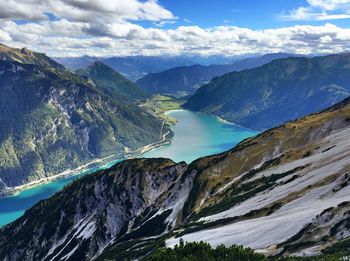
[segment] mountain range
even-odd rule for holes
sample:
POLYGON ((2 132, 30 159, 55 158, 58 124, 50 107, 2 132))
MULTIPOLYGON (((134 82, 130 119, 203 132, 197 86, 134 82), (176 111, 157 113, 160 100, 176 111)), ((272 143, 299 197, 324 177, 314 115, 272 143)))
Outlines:
MULTIPOLYGON (((163 158, 149 159, 144 158, 124 160, 107 169, 83 176, 48 199, 40 201, 15 221, 0 228, 0 260, 127 260, 144 259, 163 247, 172 247, 183 242, 205 241, 213 247, 239 245, 251 248, 272 258, 336 255, 348 255, 350 247, 350 141, 350 98, 343 99, 350 96, 350 54, 345 53, 320 57, 287 57, 283 54, 262 56, 238 61, 230 65, 194 66, 170 70, 163 80, 171 83, 153 91, 169 93, 190 92, 191 84, 202 80, 211 73, 230 67, 234 71, 214 78, 195 92, 183 107, 216 115, 244 126, 264 131, 256 136, 245 140, 226 152, 200 158, 188 164, 163 158), (192 74, 194 80, 183 89, 176 89, 177 84, 169 86, 192 74)), ((95 61, 74 73, 44 54, 0 45, 0 195, 6 195, 21 186, 39 182, 88 164, 98 165, 105 159, 109 161, 137 155, 137 151, 167 142, 172 135, 170 127, 161 120, 139 107, 150 95, 129 80, 101 61, 95 61)))
POLYGON ((258 130, 263 130, 276 126, 285 122, 326 108, 350 95, 350 54, 346 53, 310 58, 302 57, 293 57, 275 60, 260 67, 226 74, 220 77, 216 77, 207 84, 201 87, 187 102, 183 107, 196 111, 200 111, 216 115, 235 123, 258 130))
MULTIPOLYGON (((74 71, 88 66, 96 61, 100 61, 109 66, 130 80, 134 82, 149 74, 162 72, 176 67, 180 67, 196 65, 201 65, 206 66, 216 64, 221 64, 226 65, 233 64, 242 60, 249 62, 250 58, 253 61, 260 58, 262 56, 256 55, 236 56, 232 57, 220 56, 198 56, 194 55, 188 56, 139 56, 103 57, 86 56, 76 57, 54 57, 53 60, 74 71)), ((270 54, 273 56, 280 54, 270 54)), ((266 58, 270 56, 266 54, 266 58)), ((293 56, 291 53, 289 56, 293 56)))
POLYGON ((189 242, 202 240, 214 246, 221 244, 229 245, 238 244, 253 248, 267 255, 278 257, 329 254, 339 254, 349 249, 350 177, 348 173, 350 164, 350 98, 328 109, 266 131, 252 138, 245 140, 229 151, 216 155, 201 158, 187 165, 183 162, 175 163, 168 159, 134 159, 121 162, 108 169, 79 179, 49 199, 40 202, 30 209, 20 218, 0 230, 0 259, 7 260, 117 260, 143 258, 162 246, 172 247, 182 239, 189 242))
POLYGON ((220 76, 227 73, 257 67, 270 62, 275 59, 291 57, 297 55, 281 53, 277 53, 275 54, 270 54, 238 60, 230 64, 210 65, 195 65, 172 68, 163 72, 151 73, 136 81, 136 84, 142 88, 147 92, 153 94, 165 94, 177 96, 184 96, 195 93, 198 88, 210 81, 213 77, 220 76))
POLYGON ((162 71, 178 66, 192 65, 196 63, 191 58, 184 56, 174 56, 176 57, 168 56, 136 56, 114 57, 99 57, 84 56, 80 57, 57 57, 53 59, 62 64, 66 67, 72 70, 80 69, 88 66, 96 61, 100 61, 109 66, 120 73, 131 81, 135 81, 141 78, 149 73, 153 73, 162 71))
POLYGON ((117 95, 111 95, 115 88, 119 91, 125 88, 125 92, 134 96, 136 92, 143 97, 143 93, 132 83, 108 68, 97 63, 98 71, 107 81, 100 80, 97 73, 91 75, 97 79, 90 81, 69 71, 64 67, 43 54, 33 52, 27 49, 16 49, 0 45, 0 157, 0 192, 6 193, 15 187, 37 182, 97 160, 109 157, 109 160, 120 158, 133 153, 143 146, 160 141, 160 137, 167 132, 171 132, 168 126, 163 127, 163 122, 142 109, 134 102, 117 95), (119 82, 115 81, 115 85, 109 85, 108 79, 114 80, 119 77, 119 82))

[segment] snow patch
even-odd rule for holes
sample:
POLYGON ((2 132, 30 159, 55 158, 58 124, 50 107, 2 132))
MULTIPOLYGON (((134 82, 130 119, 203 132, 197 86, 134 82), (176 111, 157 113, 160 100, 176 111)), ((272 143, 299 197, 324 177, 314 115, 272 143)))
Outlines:
MULTIPOLYGON (((302 192, 297 198, 284 205, 273 213, 267 216, 242 221, 210 229, 206 229, 196 232, 187 234, 182 237, 184 241, 192 242, 202 240, 209 243, 213 246, 221 244, 229 246, 233 244, 238 244, 253 248, 262 251, 266 251, 277 244, 283 242, 300 231, 304 225, 308 224, 319 214, 326 209, 336 206, 345 201, 350 201, 350 185, 343 187, 339 185, 344 183, 344 175, 350 165, 350 128, 346 128, 332 133, 326 138, 321 140, 320 145, 320 149, 314 155, 275 167, 262 172, 250 179, 250 181, 260 177, 286 172, 302 166, 308 166, 294 173, 300 177, 288 183, 279 182, 276 186, 269 190, 259 193, 238 205, 220 213, 202 218, 199 221, 210 222, 226 218, 245 215, 251 211, 261 209, 277 201, 285 198, 296 192, 302 192), (315 184, 323 182, 332 175, 339 177, 332 182, 330 178, 325 184, 315 188, 315 184), (324 150, 332 146, 331 150, 324 150)), ((179 239, 172 238, 166 241, 167 247, 172 247, 179 242, 179 239)))
MULTIPOLYGON (((182 239, 187 242, 202 241, 208 242, 214 247, 220 244, 228 246, 235 244, 242 245, 256 249, 265 249, 277 244, 285 241, 295 234, 299 232, 304 225, 311 222, 313 218, 327 208, 335 206, 347 200, 350 200, 350 185, 336 193, 331 197, 324 199, 319 198, 325 189, 331 189, 333 184, 318 188, 308 193, 304 196, 286 205, 271 215, 254 219, 239 222, 212 229, 208 229, 184 235, 182 239)), ((172 238, 166 241, 167 247, 173 247, 179 243, 179 239, 172 238)))

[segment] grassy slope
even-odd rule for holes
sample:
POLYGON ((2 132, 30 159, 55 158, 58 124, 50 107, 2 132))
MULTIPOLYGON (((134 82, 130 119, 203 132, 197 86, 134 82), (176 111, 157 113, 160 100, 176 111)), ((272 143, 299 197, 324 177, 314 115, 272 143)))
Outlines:
POLYGON ((165 115, 165 112, 172 110, 181 109, 181 104, 184 102, 180 99, 176 99, 168 96, 160 95, 154 95, 141 105, 141 107, 153 114, 163 119, 163 120, 169 124, 174 124, 178 121, 175 118, 165 115))

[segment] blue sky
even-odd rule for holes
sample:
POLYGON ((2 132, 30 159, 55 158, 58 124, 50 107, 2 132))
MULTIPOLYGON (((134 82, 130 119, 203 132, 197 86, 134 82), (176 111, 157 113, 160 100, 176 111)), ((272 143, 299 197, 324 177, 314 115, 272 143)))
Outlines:
MULTIPOLYGON (((287 14, 292 10, 301 7, 309 7, 308 1, 292 0, 234 0, 160 0, 160 4, 179 18, 174 24, 167 24, 163 26, 166 28, 175 28, 181 25, 198 25, 202 27, 210 27, 224 25, 229 25, 243 27, 247 27, 253 29, 259 29, 276 28, 297 25, 322 25, 327 22, 331 22, 336 25, 341 26, 350 26, 350 19, 328 19, 319 21, 309 20, 289 20, 281 19, 281 15, 287 14)), ((149 27, 154 25, 151 22, 141 22, 140 24, 149 27)))
POLYGON ((257 1, 237 0, 193 0, 189 1, 183 0, 162 0, 160 3, 166 8, 172 11, 177 16, 179 16, 179 23, 184 24, 183 19, 188 19, 197 25, 204 27, 219 26, 217 25, 228 24, 243 27, 248 27, 254 29, 261 29, 285 25, 285 23, 280 21, 277 17, 282 11, 292 9, 297 1, 289 0, 261 0, 257 1))
POLYGON ((248 54, 261 54, 279 52, 310 54, 320 54, 350 51, 350 0, 207 0, 40 0, 31 0, 21 1, 9 0, 0 2, 0 42, 15 47, 26 47, 55 56, 78 56, 82 55, 105 56, 146 55, 199 55, 206 56, 215 55, 234 56, 248 54))

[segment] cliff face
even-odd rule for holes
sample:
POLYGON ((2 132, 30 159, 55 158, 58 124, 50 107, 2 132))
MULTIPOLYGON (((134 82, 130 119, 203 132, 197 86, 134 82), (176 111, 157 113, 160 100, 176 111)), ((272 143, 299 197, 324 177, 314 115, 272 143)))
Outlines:
MULTIPOLYGON (((63 67, 42 54, 35 53, 25 49, 13 49, 8 47, 0 46, 0 148, 0 189, 16 186, 54 175, 69 169, 73 169, 96 159, 113 155, 114 158, 120 158, 129 152, 151 143, 159 141, 162 126, 162 122, 144 111, 132 102, 108 96, 104 89, 68 71, 63 67)), ((165 133, 169 129, 165 127, 165 133)))
POLYGON ((169 160, 158 159, 142 159, 140 160, 127 160, 106 171, 102 171, 90 176, 85 177, 51 198, 38 204, 33 208, 27 211, 25 216, 5 228, 1 233, 0 254, 2 260, 77 260, 95 258, 108 246, 124 236, 152 236, 171 230, 181 219, 180 211, 188 193, 190 178, 183 175, 186 169, 186 163, 176 164, 169 160))
POLYGON ((201 158, 188 165, 181 163, 177 164, 165 159, 138 159, 121 162, 110 169, 87 176, 75 182, 53 197, 38 204, 26 212, 24 216, 0 230, 0 258, 4 260, 62 260, 117 259, 143 257, 160 246, 173 246, 182 238, 186 241, 205 241, 214 246, 222 243, 226 245, 241 244, 270 255, 310 255, 347 250, 349 245, 348 213, 350 197, 349 175, 350 163, 350 99, 327 110, 286 124, 244 141, 230 151, 217 155, 201 158))

